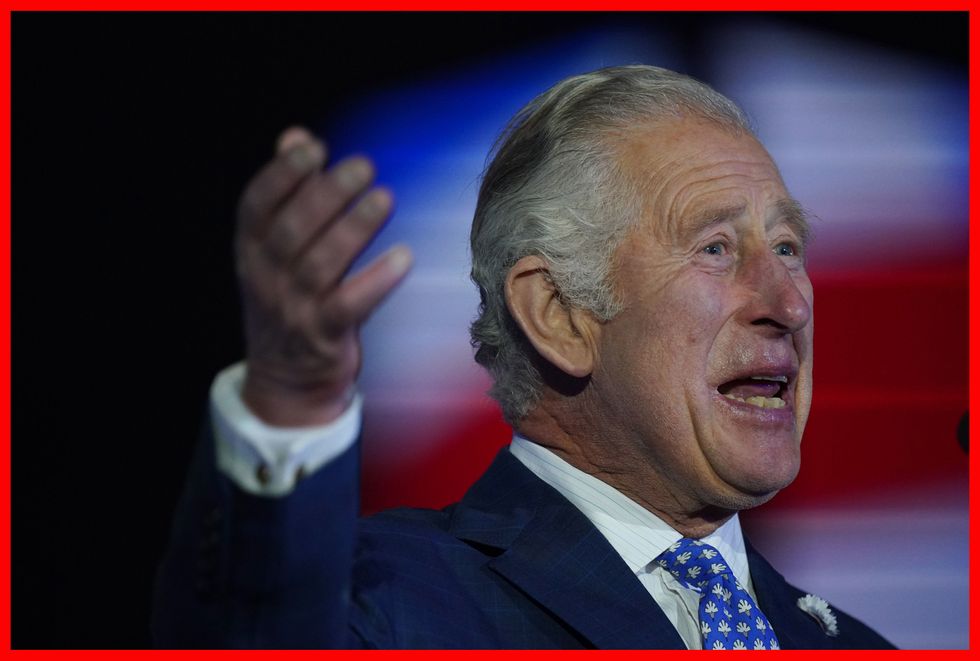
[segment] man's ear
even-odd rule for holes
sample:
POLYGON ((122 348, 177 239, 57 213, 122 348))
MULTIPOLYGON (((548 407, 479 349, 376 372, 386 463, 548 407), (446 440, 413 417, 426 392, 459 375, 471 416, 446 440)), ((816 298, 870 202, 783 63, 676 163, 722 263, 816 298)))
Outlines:
POLYGON ((521 258, 510 270, 505 281, 505 297, 510 313, 540 355, 560 370, 574 377, 583 378, 591 374, 595 366, 598 325, 593 315, 589 312, 567 304, 562 300, 550 277, 548 263, 542 256, 532 255, 521 258))

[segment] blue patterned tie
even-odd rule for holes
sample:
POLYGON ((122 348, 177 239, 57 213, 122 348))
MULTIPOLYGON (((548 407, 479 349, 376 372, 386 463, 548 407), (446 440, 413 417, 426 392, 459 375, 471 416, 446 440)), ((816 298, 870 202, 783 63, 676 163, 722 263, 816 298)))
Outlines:
POLYGON ((684 538, 674 544, 657 558, 656 562, 686 587, 700 593, 699 617, 704 649, 779 649, 779 645, 772 627, 752 598, 739 583, 718 551, 710 545, 699 540, 684 538))

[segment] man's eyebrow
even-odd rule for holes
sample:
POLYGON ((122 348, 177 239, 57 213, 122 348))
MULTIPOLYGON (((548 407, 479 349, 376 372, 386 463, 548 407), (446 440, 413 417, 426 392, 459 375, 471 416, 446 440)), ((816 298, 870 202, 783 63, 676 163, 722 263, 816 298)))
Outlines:
MULTIPOLYGON (((744 214, 747 208, 745 204, 741 203, 722 207, 709 207, 701 210, 691 216, 684 224, 684 234, 691 237, 699 235, 712 226, 735 220, 744 214)), ((812 233, 810 224, 808 220, 809 215, 798 201, 792 198, 783 198, 775 204, 778 213, 777 220, 790 226, 804 247, 809 243, 812 233)))
POLYGON ((734 220, 746 212, 746 205, 743 203, 722 207, 709 207, 701 210, 692 215, 684 224, 684 234, 691 237, 698 236, 707 229, 713 226, 734 220))
POLYGON ((812 235, 811 226, 808 220, 808 214, 797 200, 790 198, 784 198, 778 202, 776 206, 780 214, 780 220, 791 226, 797 235, 801 243, 805 247, 809 242, 812 235))

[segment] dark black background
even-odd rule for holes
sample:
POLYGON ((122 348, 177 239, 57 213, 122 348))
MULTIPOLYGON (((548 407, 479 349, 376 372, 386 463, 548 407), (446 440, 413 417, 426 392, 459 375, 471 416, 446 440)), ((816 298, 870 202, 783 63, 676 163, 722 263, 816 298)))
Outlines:
MULTIPOLYGON (((15 13, 12 20, 13 320, 12 540, 13 644, 16 648, 147 647, 150 586, 213 374, 243 354, 230 248, 235 199, 250 174, 269 156, 277 132, 291 123, 321 125, 346 97, 441 65, 526 44, 594 23, 599 17, 587 14, 77 14, 15 13)), ((841 33, 961 66, 966 59, 966 14, 781 14, 775 19, 841 33)), ((642 14, 600 18, 669 29, 686 45, 686 73, 711 80, 701 61, 707 27, 740 18, 723 14, 642 14)))

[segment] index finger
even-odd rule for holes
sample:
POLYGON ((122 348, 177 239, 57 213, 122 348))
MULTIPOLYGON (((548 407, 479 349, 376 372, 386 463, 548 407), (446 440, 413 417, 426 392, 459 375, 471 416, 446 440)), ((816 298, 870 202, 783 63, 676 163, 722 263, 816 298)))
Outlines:
POLYGON ((326 146, 302 128, 294 127, 283 132, 277 140, 277 155, 255 175, 247 185, 240 200, 238 217, 240 230, 251 232, 267 217, 286 201, 288 197, 308 175, 318 170, 325 162, 327 155, 326 146))

